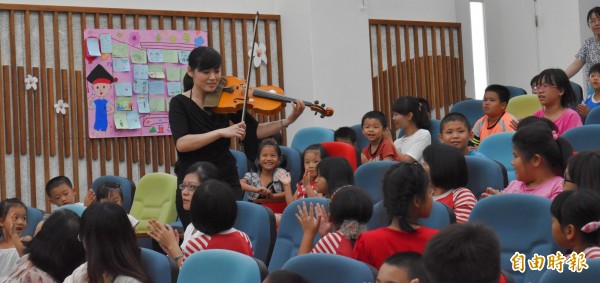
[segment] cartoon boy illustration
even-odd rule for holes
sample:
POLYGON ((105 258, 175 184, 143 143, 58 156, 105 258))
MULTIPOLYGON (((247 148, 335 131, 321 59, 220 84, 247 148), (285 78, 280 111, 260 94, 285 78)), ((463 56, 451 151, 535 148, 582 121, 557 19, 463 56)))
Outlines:
POLYGON ((117 80, 109 73, 106 70, 102 65, 98 64, 90 73, 87 77, 87 81, 91 83, 92 85, 93 94, 88 99, 88 109, 95 109, 95 115, 94 130, 90 137, 105 137, 108 124, 108 115, 113 114, 114 108, 107 99, 106 99, 112 88, 112 83, 117 80))

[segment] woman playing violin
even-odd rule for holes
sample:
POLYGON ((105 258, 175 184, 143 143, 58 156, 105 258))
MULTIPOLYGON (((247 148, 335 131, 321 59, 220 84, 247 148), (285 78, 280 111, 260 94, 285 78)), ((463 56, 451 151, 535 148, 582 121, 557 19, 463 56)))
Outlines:
MULTIPOLYGON (((217 51, 209 47, 197 47, 190 53, 188 61, 187 75, 193 79, 193 86, 181 95, 176 96, 171 99, 169 111, 169 121, 178 156, 178 160, 175 169, 178 179, 178 185, 183 183, 183 175, 188 166, 198 161, 207 161, 213 163, 218 169, 218 179, 229 183, 238 199, 242 198, 242 192, 237 171, 235 159, 229 150, 231 137, 242 139, 245 148, 256 150, 258 146, 258 140, 273 135, 294 122, 302 113, 305 107, 304 103, 298 99, 293 105, 293 112, 285 119, 271 122, 259 123, 249 114, 245 113, 244 122, 240 122, 242 117, 242 110, 236 113, 224 114, 213 112, 212 108, 204 107, 207 94, 214 92, 219 85, 222 76, 221 71, 221 56, 217 51)), ((191 222, 183 209, 181 191, 178 187, 177 196, 177 211, 185 228, 191 222)))

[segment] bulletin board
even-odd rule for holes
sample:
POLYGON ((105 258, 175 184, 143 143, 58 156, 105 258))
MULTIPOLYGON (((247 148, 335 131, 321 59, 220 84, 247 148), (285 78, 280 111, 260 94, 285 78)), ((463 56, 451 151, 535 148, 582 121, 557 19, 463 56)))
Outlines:
POLYGON ((188 57, 191 50, 198 46, 207 46, 207 35, 206 31, 184 30, 144 30, 122 29, 85 29, 84 34, 84 47, 86 78, 86 87, 89 134, 90 138, 99 138, 171 135, 168 117, 169 103, 171 98, 183 92, 182 80, 188 65, 188 57))

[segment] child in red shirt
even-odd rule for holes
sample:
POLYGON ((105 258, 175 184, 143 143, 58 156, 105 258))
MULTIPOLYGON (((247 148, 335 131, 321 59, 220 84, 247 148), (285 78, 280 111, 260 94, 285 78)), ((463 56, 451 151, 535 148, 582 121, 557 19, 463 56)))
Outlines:
POLYGON ((384 133, 387 129, 387 121, 384 113, 377 111, 370 111, 363 116, 361 124, 363 135, 369 140, 370 144, 363 149, 361 156, 361 163, 365 163, 373 161, 388 160, 392 160, 399 161, 400 159, 398 154, 392 142, 384 137, 384 133))

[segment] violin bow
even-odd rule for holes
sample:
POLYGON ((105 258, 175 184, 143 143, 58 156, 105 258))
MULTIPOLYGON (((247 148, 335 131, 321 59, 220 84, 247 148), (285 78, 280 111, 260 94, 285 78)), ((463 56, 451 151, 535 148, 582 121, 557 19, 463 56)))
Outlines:
POLYGON ((256 13, 253 30, 253 37, 251 50, 248 68, 248 71, 246 79, 246 84, 243 107, 242 109, 242 113, 241 122, 244 122, 247 105, 248 98, 249 94, 249 84, 254 57, 254 49, 256 44, 257 30, 258 24, 259 12, 257 11, 256 13))

